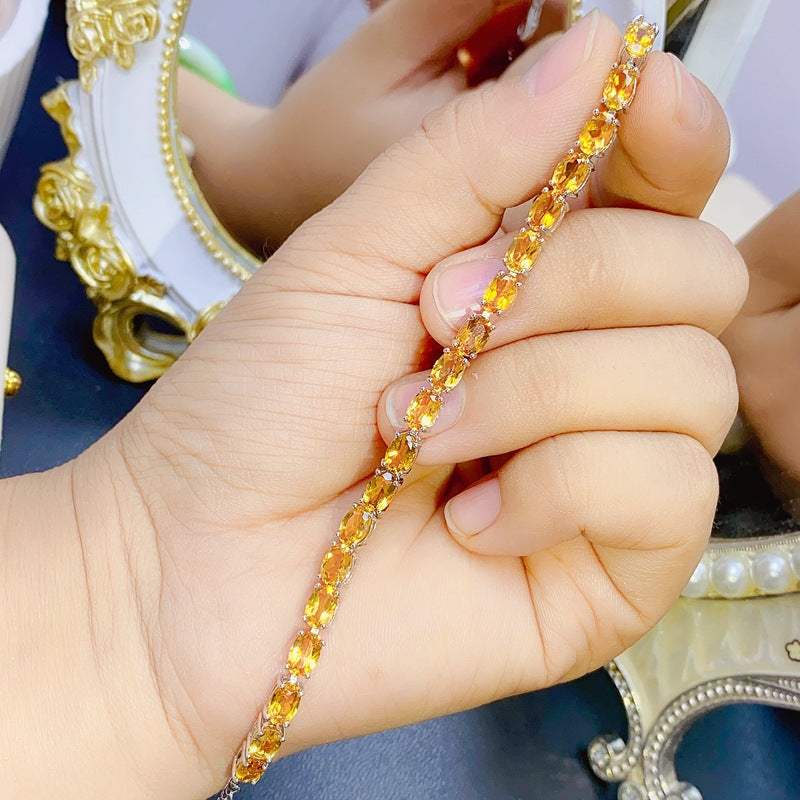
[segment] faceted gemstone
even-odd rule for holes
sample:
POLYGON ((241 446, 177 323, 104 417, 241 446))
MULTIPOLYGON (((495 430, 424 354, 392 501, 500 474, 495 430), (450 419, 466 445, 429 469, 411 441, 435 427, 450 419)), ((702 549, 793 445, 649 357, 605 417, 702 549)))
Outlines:
POLYGON ((288 668, 291 674, 308 676, 315 667, 321 654, 322 648, 322 641, 319 634, 309 631, 303 631, 298 634, 290 649, 288 659, 288 668))
POLYGON ((420 391, 411 402, 408 407, 405 418, 409 426, 413 430, 424 430, 429 428, 433 425, 441 410, 442 406, 442 400, 434 390, 425 389, 420 391))
POLYGON ((377 474, 371 478, 364 490, 361 501, 368 510, 377 512, 381 512, 387 508, 391 502, 399 488, 398 484, 394 483, 393 476, 390 472, 383 472, 377 474))
POLYGON ((419 442, 415 436, 408 432, 402 432, 397 435, 388 447, 384 455, 383 462, 384 467, 396 474, 406 473, 411 470, 416 459, 419 449, 419 442))
POLYGON ((517 274, 527 273, 532 267, 540 252, 542 245, 542 237, 535 231, 526 229, 517 234, 507 252, 505 258, 506 265, 511 272, 517 274))
POLYGON ((293 718, 298 710, 302 694, 299 686, 291 681, 286 681, 275 688, 270 699, 267 709, 267 714, 271 722, 276 725, 288 724, 293 718))
POLYGON ((528 218, 529 224, 533 227, 541 227, 548 232, 552 232, 562 219, 567 207, 566 202, 552 191, 545 189, 533 200, 528 218))
POLYGON ((582 152, 572 152, 556 166, 551 180, 554 191, 560 194, 569 193, 575 194, 584 186, 591 172, 591 166, 582 152))
POLYGON ((240 761, 237 765, 235 773, 238 782, 256 784, 263 774, 266 766, 265 762, 252 761, 248 763, 240 761))
POLYGON ((320 573, 322 582, 335 585, 346 581, 350 574, 352 567, 353 560, 352 553, 344 545, 336 545, 327 552, 323 559, 320 573))
POLYGON ((259 762, 263 765, 270 762, 279 749, 282 743, 282 734, 279 728, 271 726, 267 726, 262 730, 260 734, 252 739, 248 751, 248 759, 252 762, 259 762))
POLYGON ((613 111, 618 111, 626 108, 633 98, 636 89, 638 74, 635 69, 626 65, 621 65, 611 70, 605 82, 603 93, 603 102, 607 108, 613 111))
POLYGON ((488 342, 490 333, 492 328, 489 322, 479 316, 474 316, 464 323, 457 333, 455 340, 455 346, 459 352, 466 356, 472 356, 483 350, 488 342))
POLYGON ((637 19, 629 23, 624 34, 624 39, 627 52, 634 57, 639 57, 644 55, 653 47, 657 33, 655 26, 639 16, 637 19))
POLYGON ((328 584, 316 587, 312 592, 305 607, 304 619, 310 627, 319 628, 327 626, 332 620, 339 602, 339 593, 335 586, 328 584))
POLYGON ((432 386, 436 391, 444 391, 453 389, 460 381, 468 364, 463 355, 456 350, 447 350, 435 363, 432 368, 430 374, 430 378, 432 386))
POLYGON ((516 298, 518 292, 517 281, 517 276, 507 273, 496 276, 489 285, 484 294, 483 301, 484 308, 491 313, 499 313, 505 311, 512 305, 516 298))
POLYGON ((357 506, 345 515, 339 527, 339 540, 349 547, 354 547, 362 543, 370 534, 373 530, 376 522, 374 517, 369 514, 364 506, 357 506))
POLYGON ((593 116, 585 125, 579 137, 579 144, 583 153, 589 156, 600 154, 609 147, 617 133, 613 115, 604 110, 593 116))

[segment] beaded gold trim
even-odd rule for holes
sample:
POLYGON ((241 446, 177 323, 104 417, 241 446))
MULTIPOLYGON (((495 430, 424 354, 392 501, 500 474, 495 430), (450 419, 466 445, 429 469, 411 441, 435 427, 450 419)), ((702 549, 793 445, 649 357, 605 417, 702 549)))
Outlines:
POLYGON ((459 383, 473 359, 486 347, 494 327, 492 320, 513 306, 527 274, 536 262, 548 236, 555 231, 568 208, 566 197, 575 195, 586 185, 596 160, 609 148, 617 135, 617 113, 626 109, 633 100, 643 63, 656 38, 657 27, 639 17, 627 25, 618 63, 614 64, 603 88, 602 103, 585 125, 573 147, 556 166, 548 185, 534 197, 526 225, 516 234, 504 258, 504 268, 493 278, 483 295, 480 312, 471 314, 456 333, 451 348, 445 348, 429 373, 427 385, 421 388, 408 406, 405 416, 406 429, 396 433, 373 477, 369 479, 360 498, 342 520, 335 540, 324 556, 317 579, 305 607, 303 627, 297 632, 289 651, 285 670, 233 761, 230 778, 220 795, 220 800, 229 800, 242 784, 258 782, 284 742, 286 729, 297 712, 303 695, 300 679, 309 677, 317 665, 323 649, 322 630, 330 624, 338 606, 341 588, 350 579, 356 550, 373 534, 381 514, 388 508, 414 464, 423 444, 422 434, 433 426, 448 394, 459 383))
POLYGON ((244 283, 261 265, 261 261, 239 244, 219 222, 206 201, 196 181, 183 149, 179 144, 175 110, 176 72, 178 65, 177 50, 181 33, 183 29, 190 0, 176 0, 166 23, 162 55, 159 71, 157 96, 159 137, 162 156, 171 185, 188 221, 204 247, 230 273, 244 283))

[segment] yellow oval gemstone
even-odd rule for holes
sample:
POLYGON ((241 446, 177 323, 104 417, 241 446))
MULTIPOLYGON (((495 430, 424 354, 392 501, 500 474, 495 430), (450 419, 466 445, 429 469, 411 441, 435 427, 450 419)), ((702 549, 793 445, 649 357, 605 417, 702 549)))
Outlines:
POLYGON ((376 521, 374 517, 369 514, 364 506, 357 506, 347 513, 343 519, 339 527, 339 537, 340 541, 349 547, 354 547, 360 544, 368 537, 375 527, 376 521))
POLYGON ((310 627, 319 628, 327 626, 332 620, 339 602, 339 593, 335 586, 327 584, 314 588, 305 607, 304 619, 310 627))
POLYGON ((267 715, 272 723, 276 725, 284 725, 289 723, 297 713, 302 695, 302 691, 298 685, 290 681, 286 681, 276 687, 271 696, 267 709, 267 715))
POLYGON ((433 389, 437 391, 444 391, 453 389, 460 381, 465 371, 468 362, 461 353, 455 350, 447 350, 434 364, 430 373, 430 378, 433 389))
POLYGON ((424 430, 429 428, 433 425, 441 410, 442 406, 442 401, 435 391, 426 389, 420 391, 414 398, 409 405, 405 417, 406 421, 412 430, 424 430))
POLYGON ((566 202, 552 191, 545 189, 533 200, 528 218, 529 224, 533 227, 541 227, 548 232, 552 232, 564 216, 567 206, 566 202))
POLYGON ((495 277, 489 285, 483 296, 483 302, 484 308, 492 313, 499 313, 505 311, 512 305, 516 298, 518 292, 517 281, 517 276, 507 273, 495 277))
POLYGON ((488 322, 481 317, 474 316, 464 323, 457 333, 455 340, 455 347, 462 355, 474 355, 483 350, 488 342, 491 328, 488 322))
POLYGON ((248 760, 259 762, 263 765, 270 762, 281 746, 283 739, 281 731, 278 727, 268 726, 262 730, 260 734, 252 739, 248 749, 248 760))
POLYGON ((387 448, 383 458, 383 466, 395 474, 405 473, 411 470, 416 459, 419 449, 419 440, 410 433, 405 432, 397 435, 387 448))
POLYGON ((634 96, 639 75, 635 69, 626 65, 621 65, 611 70, 605 82, 603 93, 603 102, 607 108, 613 111, 618 111, 626 108, 634 96))
POLYGON ((526 229, 517 234, 507 252, 505 258, 506 265, 511 272, 517 274, 527 273, 531 269, 541 250, 542 244, 542 237, 535 231, 526 229))
POLYGON ((640 17, 628 24, 624 35, 624 39, 627 52, 634 57, 640 57, 646 54, 652 47, 655 41, 657 33, 656 27, 652 24, 640 17))
POLYGON ((369 481, 362 495, 361 501, 368 510, 377 512, 381 512, 388 507, 398 490, 400 486, 393 482, 393 475, 389 472, 377 474, 369 481))
POLYGON ((607 112, 601 111, 588 121, 581 132, 579 138, 579 144, 583 153, 589 156, 596 155, 606 150, 612 142, 616 134, 616 128, 613 115, 607 112))
POLYGON ((584 186, 591 172, 591 166, 582 152, 572 152, 555 167, 551 180, 554 191, 560 193, 577 193, 584 186))
POLYGON ((322 582, 335 585, 346 581, 350 574, 352 567, 353 560, 352 553, 344 545, 336 545, 329 550, 324 557, 322 562, 320 574, 322 582))
POLYGON ((248 763, 240 761, 237 765, 235 773, 236 777, 239 782, 253 784, 257 783, 263 774, 267 763, 254 761, 248 763))
POLYGON ((309 631, 303 631, 297 635, 289 651, 288 662, 288 668, 291 674, 308 676, 314 669, 320 657, 322 650, 322 641, 319 634, 309 631))

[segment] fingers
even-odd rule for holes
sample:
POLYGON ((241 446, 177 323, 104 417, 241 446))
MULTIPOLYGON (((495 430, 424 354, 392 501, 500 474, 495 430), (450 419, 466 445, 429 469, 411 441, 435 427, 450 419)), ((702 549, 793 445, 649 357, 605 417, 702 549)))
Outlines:
POLYGON ((467 38, 492 15, 494 3, 490 0, 393 0, 382 4, 356 32, 342 55, 359 67, 357 75, 380 92, 413 79, 415 74, 428 68, 436 69, 438 63, 445 59, 452 63, 452 54, 458 44, 467 38))
POLYGON ((800 302, 800 222, 800 190, 784 202, 743 239, 739 246, 750 272, 750 290, 742 310, 744 315, 758 315, 793 307, 800 302))
MULTIPOLYGON (((646 326, 682 323, 696 326, 717 334, 731 322, 747 292, 747 273, 737 249, 718 229, 705 223, 638 210, 591 209, 567 215, 541 255, 514 304, 494 331, 490 346, 498 346, 520 338, 569 329, 646 326)), ((433 268, 424 283, 420 298, 421 317, 431 336, 444 346, 451 344, 454 333, 470 312, 479 310, 483 292, 496 273, 503 268, 502 259, 513 236, 507 235, 446 260, 433 268)))
POLYGON ((451 498, 444 511, 449 531, 463 547, 475 553, 514 556, 530 555, 582 536, 597 545, 635 551, 658 550, 665 547, 679 547, 701 530, 709 532, 718 493, 717 474, 711 457, 693 438, 671 433, 611 432, 591 432, 553 437, 517 453, 494 474, 451 498))
POLYGON ((645 207, 687 216, 699 216, 727 163, 729 148, 729 132, 724 112, 710 91, 692 76, 678 59, 671 54, 655 53, 650 56, 638 88, 635 102, 623 116, 617 144, 599 164, 591 183, 590 196, 595 205, 645 207))
POLYGON ((428 117, 419 132, 394 146, 368 168, 354 186, 326 210, 306 224, 285 245, 258 279, 280 289, 318 289, 322 283, 327 291, 405 301, 417 300, 421 277, 432 264, 457 251, 485 240, 496 231, 503 209, 529 197, 550 178, 553 165, 568 148, 600 97, 603 81, 619 49, 620 35, 609 19, 593 12, 564 36, 524 77, 488 86, 466 94, 428 117), (301 258, 305 268, 298 270, 295 265, 301 258))
MULTIPOLYGON (((508 453, 555 435, 592 430, 669 431, 685 434, 698 440, 711 454, 716 452, 731 424, 737 408, 736 379, 726 350, 712 335, 686 325, 561 333, 526 339, 483 354, 464 379, 446 398, 444 408, 418 459, 420 464, 449 464, 487 456, 508 453)), ((385 392, 378 408, 381 435, 389 442, 395 431, 403 429, 403 411, 425 379, 424 373, 401 380, 385 392)))

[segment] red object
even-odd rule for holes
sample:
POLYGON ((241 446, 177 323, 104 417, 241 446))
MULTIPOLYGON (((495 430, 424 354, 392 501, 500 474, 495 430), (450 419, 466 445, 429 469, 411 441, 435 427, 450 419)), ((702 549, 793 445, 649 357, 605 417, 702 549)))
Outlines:
POLYGON ((524 51, 525 45, 520 39, 517 32, 526 19, 530 5, 529 1, 516 4, 499 12, 482 26, 458 48, 457 57, 466 74, 468 85, 473 86, 491 78, 499 76, 512 61, 524 51))

